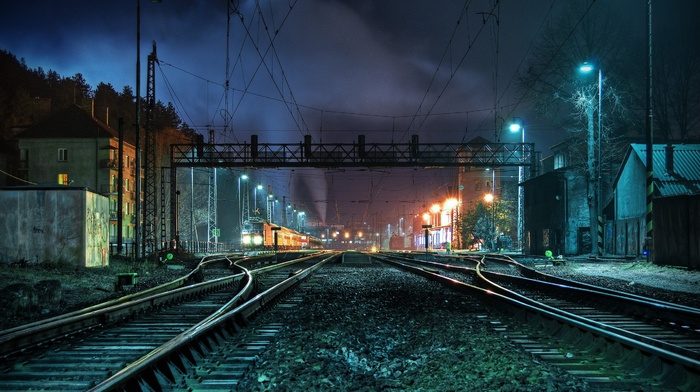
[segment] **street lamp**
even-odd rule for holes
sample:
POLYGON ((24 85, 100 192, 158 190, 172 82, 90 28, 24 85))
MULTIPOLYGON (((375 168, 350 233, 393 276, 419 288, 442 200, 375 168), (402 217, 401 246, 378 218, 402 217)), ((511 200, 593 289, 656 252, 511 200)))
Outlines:
MULTIPOLYGON (((522 185, 524 181, 524 166, 521 164, 518 170, 518 240, 518 248, 523 252, 524 230, 524 221, 523 223, 524 215, 524 189, 522 185)), ((525 129, 523 120, 517 117, 516 117, 509 127, 509 130, 514 133, 521 132, 522 151, 521 162, 524 163, 525 157, 525 129)))
POLYGON ((426 257, 428 256, 429 242, 429 231, 432 227, 433 226, 429 224, 425 224, 421 226, 424 230, 425 240, 425 247, 426 257))
MULTIPOLYGON (((602 219, 600 210, 601 202, 601 149, 602 127, 602 94, 603 84, 602 69, 598 66, 598 114, 597 137, 593 135, 592 115, 589 116, 589 134, 588 138, 589 144, 589 162, 596 155, 595 167, 590 165, 589 174, 592 178, 595 188, 593 191, 593 205, 592 209, 595 214, 595 225, 591 218, 591 234, 594 253, 600 257, 602 254, 602 219), (597 154, 591 152, 597 139, 597 154), (594 235, 593 226, 597 227, 597 231, 594 235), (596 237, 597 241, 593 239, 596 237)), ((588 74, 594 71, 595 67, 587 62, 585 62, 578 68, 581 73, 588 74)), ((589 104, 589 110, 592 110, 592 104, 589 104)))
POLYGON ((449 239, 450 243, 450 248, 455 242, 456 237, 455 232, 456 227, 455 223, 456 219, 456 209, 459 203, 456 198, 451 198, 446 200, 444 204, 444 208, 446 211, 450 211, 450 223, 451 235, 449 239))
POLYGON ((439 213, 441 210, 441 206, 438 204, 433 204, 430 209, 430 211, 432 214, 432 224, 435 226, 440 226, 441 224, 439 220, 440 220, 439 213))
POLYGON ((242 234, 243 223, 248 220, 248 211, 249 207, 246 201, 248 197, 248 184, 247 180, 249 178, 247 174, 242 174, 238 179, 238 196, 239 218, 239 230, 242 234), (245 192, 242 191, 241 186, 241 181, 245 181, 245 192))
POLYGON ((493 238, 496 231, 495 216, 495 211, 494 207, 495 201, 495 195, 492 193, 487 193, 484 197, 484 201, 491 205, 491 223, 489 229, 490 230, 489 235, 490 249, 493 250, 494 248, 494 242, 493 238))
POLYGON ((258 210, 257 197, 257 193, 258 191, 263 189, 263 186, 260 184, 258 184, 254 192, 254 212, 257 218, 258 210))

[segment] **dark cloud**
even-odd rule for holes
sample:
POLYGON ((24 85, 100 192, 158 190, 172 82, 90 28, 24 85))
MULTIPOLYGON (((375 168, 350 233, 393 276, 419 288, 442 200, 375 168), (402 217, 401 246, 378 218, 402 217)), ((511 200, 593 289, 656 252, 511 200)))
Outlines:
MULTIPOLYGON (((307 132, 323 142, 352 142, 361 132, 372 142, 405 141, 417 132, 423 141, 446 142, 467 141, 477 136, 495 137, 494 100, 509 113, 528 118, 528 140, 536 142, 538 150, 545 150, 560 137, 545 120, 528 117, 527 102, 522 102, 514 81, 542 24, 565 5, 563 1, 499 1, 500 9, 493 9, 493 0, 428 2, 416 0, 385 1, 363 0, 235 1, 237 13, 232 14, 228 31, 226 0, 187 1, 166 0, 159 4, 141 0, 142 94, 145 94, 146 58, 155 39, 161 62, 156 73, 158 100, 173 103, 183 119, 203 133, 215 128, 218 142, 248 141, 252 132, 258 134, 262 143, 299 142, 307 132), (226 33, 230 38, 228 78, 226 72, 226 33), (224 87, 227 77, 231 85, 226 108, 224 87), (232 119, 224 134, 225 119, 232 119), (466 3, 470 9, 461 14, 466 3)), ((94 88, 100 81, 112 84, 117 91, 135 84, 136 1, 37 1, 6 3, 0 16, 0 48, 26 59, 28 66, 55 70, 65 77, 81 73, 94 88)), ((376 182, 391 183, 387 176, 376 173, 358 172, 346 175, 349 183, 362 178, 365 184, 353 186, 372 196, 358 196, 356 200, 373 200, 360 206, 361 215, 367 215, 367 205, 379 205, 382 198, 396 200, 388 189, 401 189, 401 185, 381 187, 376 182)), ((645 2, 626 0, 614 3, 622 23, 630 25, 630 45, 644 46, 645 2)), ((698 15, 696 1, 655 2, 661 25, 681 30, 667 19, 688 22, 687 18, 698 15), (665 15, 672 11, 681 15, 678 20, 665 15)), ((313 180, 300 181, 307 186, 317 180, 312 197, 318 201, 319 192, 332 195, 330 178, 316 173, 313 180)), ((390 177, 415 183, 416 173, 410 171, 390 177)), ((442 188, 444 182, 434 184, 431 176, 420 190, 442 188)), ((289 188, 290 181, 274 180, 280 188, 289 188)), ((335 213, 335 204, 328 203, 329 217, 335 213)), ((513 135, 503 134, 504 141, 515 141, 513 135)), ((427 197, 415 194, 411 200, 427 197)))

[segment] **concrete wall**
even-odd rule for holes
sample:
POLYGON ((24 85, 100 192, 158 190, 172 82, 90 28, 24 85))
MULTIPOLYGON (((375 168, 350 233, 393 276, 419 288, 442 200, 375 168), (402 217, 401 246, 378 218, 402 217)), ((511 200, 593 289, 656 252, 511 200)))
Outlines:
POLYGON ((615 219, 619 220, 642 217, 645 215, 646 207, 646 196, 645 187, 646 169, 640 160, 635 155, 631 155, 623 168, 615 188, 614 198, 615 206, 615 219))
POLYGON ((106 266, 109 262, 109 203, 108 198, 79 187, 31 187, 7 188, 0 191, 0 239, 0 263, 11 263, 21 261, 37 263, 48 263, 65 262, 79 266, 106 266))

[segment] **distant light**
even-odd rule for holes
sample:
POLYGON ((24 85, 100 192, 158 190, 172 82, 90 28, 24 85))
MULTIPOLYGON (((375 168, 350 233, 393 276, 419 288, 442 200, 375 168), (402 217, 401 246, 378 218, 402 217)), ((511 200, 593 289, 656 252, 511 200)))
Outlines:
POLYGON ((444 204, 444 206, 445 210, 449 210, 453 209, 459 204, 458 200, 454 198, 449 198, 451 199, 446 200, 444 204))
POLYGON ((484 196, 484 200, 489 203, 493 202, 494 198, 494 195, 490 193, 488 193, 484 196))
POLYGON ((512 132, 519 132, 521 129, 521 125, 517 123, 513 123, 509 125, 509 130, 512 132))
POLYGON ((249 178, 246 174, 242 174, 240 178, 243 180, 247 180, 249 178))
POLYGON ((584 64, 580 66, 579 70, 584 73, 587 73, 593 71, 594 68, 593 65, 589 64, 586 61, 584 64))

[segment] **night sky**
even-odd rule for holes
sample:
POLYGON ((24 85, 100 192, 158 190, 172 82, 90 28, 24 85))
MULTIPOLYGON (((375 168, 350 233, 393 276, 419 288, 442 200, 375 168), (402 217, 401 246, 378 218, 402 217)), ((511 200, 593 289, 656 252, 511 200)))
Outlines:
MULTIPOLYGON (((492 0, 426 2, 415 0, 270 0, 234 2, 228 29, 226 0, 164 0, 159 5, 145 0, 141 2, 141 94, 145 96, 146 58, 155 40, 160 64, 156 69, 157 100, 173 103, 184 121, 203 134, 214 128, 216 143, 249 141, 251 132, 259 135, 261 143, 300 142, 305 134, 311 134, 316 142, 351 142, 364 133, 368 142, 407 142, 414 133, 426 142, 462 142, 480 136, 494 140, 494 105, 498 106, 502 116, 518 116, 526 120, 527 139, 546 154, 559 135, 545 119, 533 117, 515 82, 515 75, 527 66, 526 56, 542 25, 567 2, 502 0, 496 8, 492 0), (226 95, 224 87, 227 78, 232 89, 226 95), (228 68, 226 43, 229 31, 228 68)), ((39 0, 5 4, 0 15, 0 47, 25 60, 29 67, 56 71, 65 78, 80 73, 94 89, 100 82, 109 83, 118 91, 135 84, 137 1, 78 0, 69 2, 39 0)), ((372 214, 389 209, 392 215, 417 212, 420 206, 446 194, 450 174, 429 170, 324 172, 310 169, 295 171, 291 181, 287 171, 264 171, 261 182, 307 206, 322 221, 368 220, 372 214), (337 184, 350 185, 362 195, 349 195, 337 190, 337 184), (301 196, 299 182, 307 184, 310 189, 301 196)), ((629 24, 635 39, 644 40, 646 0, 615 0, 613 5, 621 23, 629 24)), ((656 1, 661 13, 673 11, 700 16, 695 0, 656 1)), ((503 133, 502 141, 518 141, 519 136, 503 133)))

